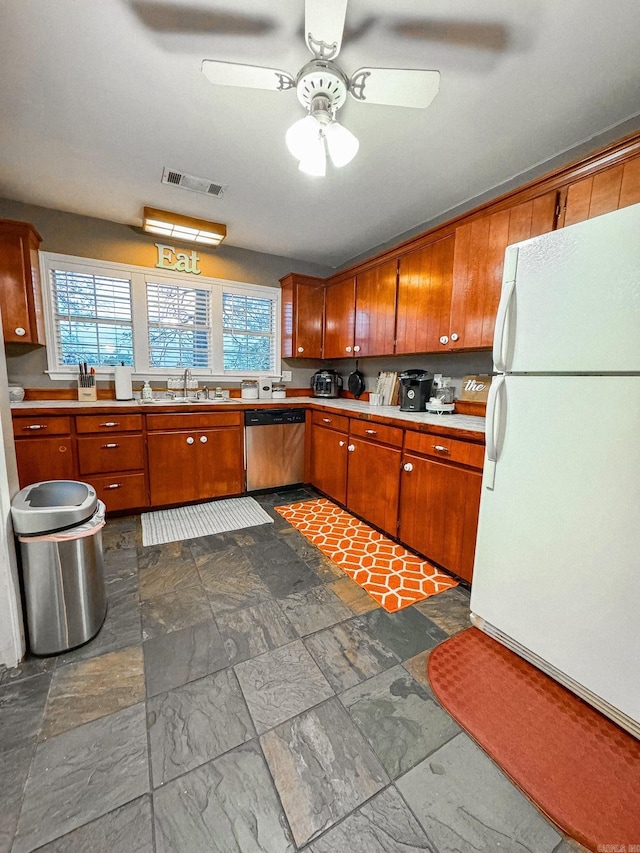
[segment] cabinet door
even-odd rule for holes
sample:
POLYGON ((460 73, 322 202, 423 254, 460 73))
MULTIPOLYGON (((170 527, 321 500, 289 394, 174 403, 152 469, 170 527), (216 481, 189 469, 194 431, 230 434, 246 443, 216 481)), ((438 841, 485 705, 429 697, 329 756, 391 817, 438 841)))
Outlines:
POLYGON ((199 496, 198 485, 198 432, 194 430, 162 433, 149 433, 147 442, 148 448, 149 479, 151 506, 158 506, 188 502, 197 500, 199 496))
POLYGON ((640 202, 640 155, 623 163, 618 164, 591 176, 570 184, 567 188, 563 208, 561 225, 567 226, 640 202))
POLYGON ((397 262, 395 259, 365 272, 358 274, 356 284, 356 306, 354 352, 360 356, 388 355, 394 352, 397 270, 397 262))
POLYGON ((40 237, 28 223, 15 222, 10 220, 0 220, 0 304, 2 311, 3 330, 5 343, 14 342, 36 344, 44 344, 44 331, 41 298, 38 252, 40 237))
POLYGON ((394 536, 397 532, 401 453, 399 449, 377 444, 349 436, 347 507, 368 522, 394 536))
POLYGON ((324 285, 321 279, 290 274, 281 279, 281 353, 283 358, 297 357, 322 358, 322 342, 324 311, 324 285))
POLYGON ((399 266, 397 312, 396 354, 432 352, 449 348, 448 340, 453 277, 454 239, 453 235, 400 258, 399 266))
POLYGON ((308 358, 322 358, 325 287, 321 286, 315 286, 296 284, 295 349, 293 356, 308 358))
POLYGON ((200 431, 195 434, 198 451, 198 497, 201 499, 218 497, 226 495, 236 495, 244 491, 244 461, 243 432, 242 428, 223 428, 200 431))
POLYGON ((455 240, 449 344, 450 349, 468 349, 491 348, 495 321, 501 288, 504 256, 506 248, 510 244, 552 231, 555 225, 557 193, 554 191, 505 210, 469 222, 456 229, 455 240))
POLYGON ((15 446, 20 487, 23 488, 33 483, 45 480, 58 479, 77 479, 77 469, 73 444, 73 440, 68 436, 46 438, 33 438, 16 441, 15 446))
POLYGON ((405 454, 401 481, 400 518, 399 536, 404 543, 455 574, 470 582, 472 575, 481 482, 481 472, 471 471, 405 454))
POLYGON ((355 278, 352 277, 327 287, 325 295, 325 313, 324 358, 341 358, 348 357, 353 353, 355 320, 355 278))
POLYGON ((342 504, 346 504, 347 472, 347 435, 327 428, 314 425, 311 430, 311 482, 322 492, 333 498, 342 504))

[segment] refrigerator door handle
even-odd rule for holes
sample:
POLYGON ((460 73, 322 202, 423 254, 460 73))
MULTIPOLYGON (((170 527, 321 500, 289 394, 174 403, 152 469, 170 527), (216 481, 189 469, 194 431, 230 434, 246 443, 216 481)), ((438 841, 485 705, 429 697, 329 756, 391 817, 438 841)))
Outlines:
POLYGON ((494 377, 490 388, 487 402, 486 423, 486 457, 484 469, 483 487, 493 491, 495 480, 495 472, 497 461, 497 448, 498 444, 497 425, 500 419, 500 400, 502 389, 505 384, 505 375, 499 375, 494 377))
POLYGON ((508 323, 509 311, 515 291, 516 283, 516 273, 519 249, 515 247, 510 247, 506 250, 503 274, 503 284, 496 319, 493 348, 493 358, 496 371, 503 372, 508 371, 507 361, 508 355, 505 351, 508 338, 509 328, 508 323))

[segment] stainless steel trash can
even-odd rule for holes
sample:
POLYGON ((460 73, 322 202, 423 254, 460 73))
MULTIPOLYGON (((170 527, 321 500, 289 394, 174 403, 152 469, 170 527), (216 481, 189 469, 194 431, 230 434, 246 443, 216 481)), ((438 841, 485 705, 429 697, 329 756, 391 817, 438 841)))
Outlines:
POLYGON ((20 543, 30 651, 37 655, 55 654, 82 645, 98 633, 106 615, 106 605, 101 532, 105 522, 105 505, 97 499, 96 491, 88 484, 69 480, 54 480, 33 484, 20 491, 13 500, 11 510, 14 529, 20 543))

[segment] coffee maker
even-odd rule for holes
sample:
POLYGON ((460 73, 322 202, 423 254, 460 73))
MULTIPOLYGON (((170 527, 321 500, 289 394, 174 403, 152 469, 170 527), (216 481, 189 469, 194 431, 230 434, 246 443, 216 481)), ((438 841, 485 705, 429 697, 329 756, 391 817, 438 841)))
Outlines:
POLYGON ((323 369, 316 371, 311 378, 311 387, 314 397, 336 398, 340 396, 340 392, 343 386, 343 382, 342 378, 336 371, 328 369, 323 369))
POLYGON ((433 381, 433 375, 428 371, 420 369, 412 369, 404 372, 399 376, 400 388, 400 411, 426 411, 426 405, 430 399, 433 381))

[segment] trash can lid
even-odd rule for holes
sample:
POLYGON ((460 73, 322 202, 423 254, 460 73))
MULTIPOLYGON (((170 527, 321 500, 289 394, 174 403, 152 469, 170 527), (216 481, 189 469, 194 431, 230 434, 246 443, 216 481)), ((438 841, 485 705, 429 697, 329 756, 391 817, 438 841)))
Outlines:
POLYGON ((33 534, 56 531, 82 523, 92 516, 97 506, 97 497, 94 487, 82 482, 69 480, 52 480, 32 484, 21 490, 13 499, 11 509, 13 523, 16 533, 33 534))

